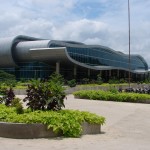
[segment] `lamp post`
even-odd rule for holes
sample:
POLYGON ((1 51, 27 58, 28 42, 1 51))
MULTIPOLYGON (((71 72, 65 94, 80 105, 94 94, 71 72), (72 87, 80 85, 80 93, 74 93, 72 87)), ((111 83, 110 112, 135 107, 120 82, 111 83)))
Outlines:
POLYGON ((130 50, 130 1, 128 0, 128 21, 129 35, 129 54, 128 65, 129 69, 128 67, 129 70, 128 73, 128 77, 129 89, 130 87, 130 80, 131 76, 130 72, 131 68, 131 63, 130 50))

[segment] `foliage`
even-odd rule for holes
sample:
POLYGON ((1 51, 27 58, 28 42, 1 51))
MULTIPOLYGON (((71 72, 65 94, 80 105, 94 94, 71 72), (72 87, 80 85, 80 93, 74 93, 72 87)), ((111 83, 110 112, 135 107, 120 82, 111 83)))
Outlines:
POLYGON ((0 104, 4 103, 3 102, 3 97, 4 96, 0 95, 0 104))
POLYGON ((6 94, 7 86, 4 84, 0 84, 0 95, 5 95, 6 94))
POLYGON ((65 107, 64 103, 64 99, 66 95, 64 91, 65 90, 63 86, 64 82, 64 80, 62 76, 59 74, 55 73, 51 75, 49 80, 48 81, 48 86, 51 91, 51 94, 47 102, 48 102, 47 106, 48 110, 59 110, 63 107, 65 107))
POLYGON ((11 107, 15 107, 16 109, 17 114, 21 114, 24 113, 23 107, 22 104, 21 99, 17 98, 14 98, 11 103, 11 107))
POLYGON ((122 83, 127 83, 127 81, 125 79, 121 78, 119 82, 122 83))
POLYGON ((27 102, 27 106, 33 110, 59 110, 63 107, 65 107, 64 102, 65 94, 64 89, 62 85, 63 85, 63 79, 61 76, 61 75, 55 73, 54 75, 53 73, 51 77, 50 75, 50 79, 44 82, 42 81, 36 80, 32 80, 30 84, 29 83, 27 91, 27 95, 24 99, 25 102, 27 102))
POLYGON ((51 81, 58 84, 59 83, 61 85, 65 84, 64 83, 64 77, 63 79, 62 75, 58 74, 55 72, 50 76, 50 81, 51 81))
POLYGON ((3 83, 4 83, 8 86, 15 86, 16 84, 16 82, 15 75, 10 74, 4 71, 0 70, 0 82, 3 83))
POLYGON ((13 101, 13 100, 15 96, 13 89, 11 87, 8 89, 7 89, 4 87, 3 87, 1 92, 3 96, 2 101, 3 102, 4 102, 6 106, 10 106, 12 101, 13 101))
POLYGON ((75 97, 83 99, 87 99, 100 100, 111 101, 126 102, 142 103, 146 103, 149 102, 150 104, 150 96, 149 94, 145 94, 131 93, 118 93, 120 92, 115 93, 108 91, 98 91, 91 90, 87 91, 78 91, 73 93, 75 97))
POLYGON ((83 78, 82 81, 83 84, 88 84, 89 82, 89 78, 83 78))
POLYGON ((5 86, 11 87, 15 87, 17 85, 17 81, 16 80, 6 79, 8 80, 4 80, 3 83, 7 85, 5 86))
POLYGON ((15 106, 16 108, 16 113, 19 114, 23 114, 24 112, 23 107, 21 103, 19 103, 15 106))
POLYGON ((4 71, 0 70, 0 78, 3 80, 8 79, 15 80, 15 75, 10 74, 4 71))
POLYGON ((16 109, 19 114, 22 113, 23 113, 23 107, 21 101, 21 99, 17 98, 15 98, 15 95, 13 89, 10 87, 8 90, 5 86, 1 86, 0 88, 0 92, 1 96, 0 99, 0 103, 4 103, 7 107, 8 106, 16 107, 16 109))
POLYGON ((96 81, 93 79, 91 79, 90 82, 90 84, 96 84, 96 81))
POLYGON ((3 103, 4 99, 4 95, 6 95, 6 89, 7 89, 4 85, 3 87, 1 83, 0 86, 0 104, 3 103))
POLYGON ((110 91, 112 93, 117 94, 118 92, 118 91, 115 86, 110 86, 108 91, 110 91))
POLYGON ((7 107, 1 104, 0 107, 0 121, 5 122, 24 123, 41 123, 47 125, 48 128, 53 128, 53 131, 57 133, 62 132, 64 136, 71 137, 78 137, 80 136, 82 131, 82 127, 81 124, 86 121, 87 122, 93 124, 99 124, 103 125, 105 122, 105 118, 92 113, 82 111, 74 110, 68 110, 50 111, 43 111, 39 110, 37 111, 33 111, 33 112, 28 109, 24 110, 24 113, 19 115, 16 113, 16 109, 13 107, 7 107))
POLYGON ((98 74, 97 77, 97 84, 101 85, 103 82, 101 75, 102 74, 98 74))
POLYGON ((111 84, 119 84, 119 80, 117 78, 113 77, 110 79, 109 79, 108 83, 111 84))
POLYGON ((76 80, 74 79, 67 81, 68 85, 71 87, 75 87, 76 85, 76 80))

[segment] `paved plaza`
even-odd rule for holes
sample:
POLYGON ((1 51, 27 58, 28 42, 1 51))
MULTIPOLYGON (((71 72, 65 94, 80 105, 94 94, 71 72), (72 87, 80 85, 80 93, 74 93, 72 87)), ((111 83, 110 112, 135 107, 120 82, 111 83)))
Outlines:
POLYGON ((65 138, 61 137, 49 139, 18 139, 0 138, 0 150, 150 150, 150 104, 141 104, 112 102, 85 100, 78 99, 74 99, 73 95, 68 95, 65 101, 66 109, 75 109, 89 111, 106 117, 106 124, 102 126, 102 134, 92 135, 85 135, 80 138, 65 138))

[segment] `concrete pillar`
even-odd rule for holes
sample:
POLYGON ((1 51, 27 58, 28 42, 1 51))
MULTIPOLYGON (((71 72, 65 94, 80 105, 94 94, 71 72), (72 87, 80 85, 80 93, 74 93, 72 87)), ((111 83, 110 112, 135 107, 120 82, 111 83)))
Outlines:
POLYGON ((90 77, 90 69, 88 69, 88 77, 90 77))
POLYGON ((59 74, 60 72, 60 62, 56 62, 56 73, 59 74))
POLYGON ((99 71, 100 77, 102 74, 102 70, 99 71))
POLYGON ((138 79, 138 76, 136 72, 135 77, 135 81, 139 80, 138 79))
POLYGON ((119 70, 117 70, 117 78, 120 78, 119 70))
POLYGON ((149 79, 149 71, 147 74, 147 78, 149 79))
POLYGON ((74 77, 76 77, 77 73, 77 66, 75 64, 73 72, 74 77))
POLYGON ((111 70, 109 70, 109 77, 111 77, 111 70))
POLYGON ((143 77, 142 79, 144 82, 145 78, 145 74, 143 74, 143 77))
POLYGON ((147 71, 147 78, 149 81, 149 73, 147 71))
POLYGON ((35 68, 34 73, 34 78, 37 79, 37 72, 35 68))
POLYGON ((129 76, 127 74, 129 73, 126 71, 124 71, 124 78, 127 78, 129 76))

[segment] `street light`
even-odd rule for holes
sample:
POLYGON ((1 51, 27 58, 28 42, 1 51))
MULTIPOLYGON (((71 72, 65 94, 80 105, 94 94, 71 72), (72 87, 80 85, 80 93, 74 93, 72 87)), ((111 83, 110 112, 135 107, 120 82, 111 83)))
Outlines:
POLYGON ((128 0, 128 21, 129 35, 129 56, 128 65, 129 69, 128 67, 129 71, 128 74, 129 72, 128 76, 129 80, 128 78, 129 86, 130 89, 130 80, 131 76, 130 72, 131 68, 131 64, 130 51, 130 1, 128 0))

